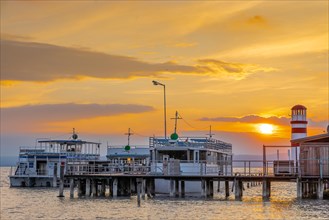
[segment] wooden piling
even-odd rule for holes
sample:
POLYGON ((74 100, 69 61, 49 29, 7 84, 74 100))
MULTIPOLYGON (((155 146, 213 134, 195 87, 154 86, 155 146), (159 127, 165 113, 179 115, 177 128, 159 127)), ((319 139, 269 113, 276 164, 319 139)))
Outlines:
POLYGON ((230 195, 229 182, 228 180, 225 180, 225 196, 227 199, 230 195))
POLYGON ((206 191, 206 182, 203 178, 201 181, 201 196, 206 197, 207 196, 206 191))
POLYGON ((98 184, 97 179, 93 179, 92 182, 92 195, 93 197, 97 197, 97 182, 98 184))
POLYGON ((110 199, 113 195, 113 186, 112 181, 113 183, 112 179, 108 179, 109 193, 109 197, 110 199))
POLYGON ((83 184, 81 179, 78 179, 77 182, 78 197, 80 197, 82 196, 82 188, 83 184))
POLYGON ((214 186, 213 188, 214 182, 211 180, 209 180, 209 196, 212 197, 213 197, 214 193, 214 189, 213 191, 214 186))
POLYGON ((106 189, 106 181, 107 180, 103 179, 101 181, 101 187, 100 196, 101 196, 105 197, 106 189))
POLYGON ((320 177, 318 180, 317 193, 317 198, 319 199, 323 199, 324 189, 323 181, 320 177))
POLYGON ((91 194, 91 180, 92 179, 88 178, 86 180, 86 196, 88 196, 88 198, 91 194))
POLYGON ((298 178, 296 179, 297 191, 297 198, 300 199, 301 199, 303 194, 302 187, 302 183, 300 178, 298 178))
POLYGON ((53 179, 53 187, 57 187, 57 164, 54 164, 53 179))
POLYGON ((180 180, 181 188, 181 197, 185 197, 185 182, 183 179, 181 182, 180 180))
POLYGON ((138 178, 136 179, 137 183, 137 201, 138 207, 140 207, 141 199, 142 182, 143 180, 142 178, 138 178))
POLYGON ((135 193, 137 193, 137 184, 136 179, 132 178, 130 178, 130 190, 129 194, 130 196, 135 193))
POLYGON ((236 180, 235 185, 235 200, 240 201, 242 200, 243 190, 243 184, 241 180, 236 180))
POLYGON ((153 197, 151 195, 151 180, 150 179, 146 179, 146 193, 148 198, 149 198, 153 197))
POLYGON ((74 198, 74 180, 72 177, 70 180, 70 198, 74 198))
POLYGON ((175 197, 179 197, 179 181, 177 178, 175 181, 175 197))
POLYGON ((267 200, 268 199, 269 199, 271 192, 270 193, 271 189, 271 182, 268 180, 263 180, 262 195, 263 199, 267 200))
POLYGON ((170 179, 170 194, 169 192, 170 197, 173 197, 174 196, 174 192, 175 188, 174 189, 175 181, 172 179, 170 179))
POLYGON ((141 196, 144 201, 145 197, 145 191, 146 183, 146 179, 142 179, 142 186, 141 191, 142 189, 141 196))
POLYGON ((112 193, 114 198, 116 198, 118 194, 118 178, 114 178, 113 181, 112 187, 113 191, 113 193, 112 193))
POLYGON ((65 164, 63 161, 60 166, 60 177, 59 192, 59 196, 57 197, 64 197, 64 172, 65 164))
POLYGON ((206 180, 206 191, 205 189, 206 193, 206 197, 210 197, 210 180, 206 180))

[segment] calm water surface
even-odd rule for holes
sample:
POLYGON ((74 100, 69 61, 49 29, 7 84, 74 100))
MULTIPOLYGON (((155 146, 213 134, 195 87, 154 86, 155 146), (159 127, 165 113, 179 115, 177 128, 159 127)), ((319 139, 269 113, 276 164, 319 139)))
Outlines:
POLYGON ((0 220, 15 219, 329 219, 329 200, 296 200, 296 183, 272 183, 271 201, 263 202, 261 196, 261 186, 254 187, 250 189, 245 189, 242 201, 234 201, 234 197, 232 194, 229 199, 225 200, 224 195, 220 193, 212 199, 204 199, 196 196, 183 199, 173 199, 166 196, 161 196, 151 199, 142 200, 141 207, 137 207, 137 197, 115 199, 103 198, 79 198, 70 199, 68 189, 65 190, 65 198, 57 198, 58 193, 58 189, 48 188, 10 188, 8 176, 10 168, 0 168, 1 174, 0 186, 1 194, 1 209, 0 220))

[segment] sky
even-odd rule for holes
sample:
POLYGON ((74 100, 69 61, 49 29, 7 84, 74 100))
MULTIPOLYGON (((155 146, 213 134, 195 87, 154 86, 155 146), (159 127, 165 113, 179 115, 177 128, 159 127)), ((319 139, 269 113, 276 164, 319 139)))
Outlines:
POLYGON ((34 146, 37 138, 69 138, 74 127, 82 140, 101 141, 103 155, 107 145, 125 145, 128 137, 124 135, 130 127, 134 134, 131 138, 132 145, 148 144, 148 136, 164 136, 164 87, 152 85, 153 79, 166 85, 167 118, 167 133, 171 134, 175 128, 173 118, 176 110, 183 119, 178 121, 178 136, 205 136, 211 127, 215 138, 232 143, 234 154, 262 154, 262 144, 290 145, 290 120, 291 108, 298 103, 307 107, 308 135, 322 134, 329 123, 329 45, 329 2, 316 1, 1 1, 1 157, 18 155, 19 146, 34 146))

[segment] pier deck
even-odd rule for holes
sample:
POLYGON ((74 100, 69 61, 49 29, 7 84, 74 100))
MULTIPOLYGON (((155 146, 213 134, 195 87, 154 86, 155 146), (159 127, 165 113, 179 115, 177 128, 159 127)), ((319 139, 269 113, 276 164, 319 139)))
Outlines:
POLYGON ((160 180, 165 180, 167 184, 170 196, 185 196, 186 192, 186 184, 193 182, 197 182, 201 183, 199 188, 202 197, 210 197, 214 195, 214 186, 224 184, 225 192, 225 196, 229 198, 230 192, 234 192, 235 200, 241 200, 243 195, 243 191, 251 187, 262 185, 261 190, 263 199, 268 200, 271 195, 271 182, 289 182, 296 183, 296 198, 314 198, 323 199, 326 193, 329 189, 329 174, 325 172, 328 165, 327 161, 318 161, 319 167, 319 171, 318 175, 309 176, 302 176, 298 169, 289 163, 285 165, 280 160, 280 167, 272 161, 261 161, 263 165, 263 169, 258 166, 252 166, 251 163, 259 163, 260 161, 234 161, 232 162, 245 165, 237 169, 238 172, 232 172, 215 174, 204 172, 201 168, 199 172, 191 174, 179 172, 172 173, 168 173, 158 168, 156 164, 149 166, 144 166, 118 167, 119 165, 108 164, 105 166, 99 166, 95 164, 84 165, 76 164, 71 165, 64 176, 65 163, 61 166, 60 175, 61 173, 59 196, 63 196, 63 188, 64 178, 70 182, 70 197, 74 197, 74 188, 77 187, 79 196, 104 196, 106 193, 112 197, 123 196, 129 196, 135 194, 145 196, 145 192, 150 197, 155 197, 156 181, 160 180), (109 189, 109 193, 104 192, 109 189))
POLYGON ((146 174, 134 174, 116 173, 110 174, 101 173, 97 174, 65 175, 65 178, 70 180, 70 194, 72 198, 74 194, 74 187, 78 186, 78 196, 93 196, 105 195, 106 186, 108 186, 110 196, 114 197, 121 196, 128 196, 135 194, 145 196, 145 191, 149 197, 155 196, 155 179, 161 179, 170 181, 170 196, 185 196, 185 181, 197 181, 201 182, 201 196, 210 197, 214 195, 213 183, 216 181, 224 183, 225 189, 225 196, 230 197, 230 191, 234 191, 235 199, 237 200, 241 200, 245 189, 244 184, 249 188, 250 187, 262 185, 262 196, 265 200, 270 198, 271 192, 271 182, 297 182, 297 198, 305 198, 315 196, 319 199, 323 199, 324 191, 329 189, 329 177, 307 176, 303 177, 293 176, 264 176, 260 174, 258 175, 236 175, 230 176, 208 175, 168 175, 146 174), (232 186, 232 190, 230 190, 230 185, 232 186))

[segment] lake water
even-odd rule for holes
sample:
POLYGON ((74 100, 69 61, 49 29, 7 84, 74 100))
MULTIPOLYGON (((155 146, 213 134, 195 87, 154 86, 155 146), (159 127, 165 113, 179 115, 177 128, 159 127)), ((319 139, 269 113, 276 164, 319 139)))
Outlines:
POLYGON ((295 183, 272 183, 272 188, 270 201, 263 202, 261 195, 261 186, 257 186, 243 191, 243 201, 235 201, 233 194, 226 201, 224 194, 220 193, 211 199, 205 199, 197 196, 182 198, 169 198, 169 196, 157 196, 152 199, 142 200, 141 207, 137 207, 137 197, 112 199, 107 198, 78 198, 70 199, 68 189, 65 189, 65 198, 58 198, 58 189, 54 188, 10 188, 8 176, 10 168, 4 167, 0 167, 1 175, 0 185, 1 195, 1 207, 0 220, 12 219, 16 220, 21 219, 116 219, 329 219, 329 200, 296 200, 296 187, 295 183))

